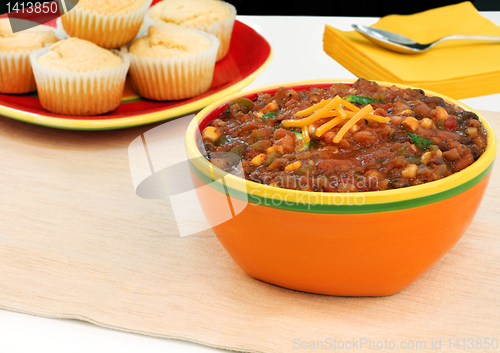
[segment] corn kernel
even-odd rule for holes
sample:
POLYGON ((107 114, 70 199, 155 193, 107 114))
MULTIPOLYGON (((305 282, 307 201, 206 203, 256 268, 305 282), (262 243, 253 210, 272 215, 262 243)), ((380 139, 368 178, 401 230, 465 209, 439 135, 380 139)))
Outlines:
POLYGON ((212 126, 209 126, 205 128, 202 133, 202 137, 203 141, 208 141, 213 143, 217 141, 221 136, 222 134, 220 130, 212 126))
POLYGON ((296 161, 286 166, 284 170, 288 172, 293 171, 301 167, 302 163, 300 161, 296 161))
POLYGON ((267 158, 267 155, 263 153, 254 157, 251 161, 252 165, 257 166, 261 165, 267 158))
POLYGON ((477 128, 471 127, 470 126, 467 130, 467 134, 470 136, 474 136, 478 134, 477 128))
POLYGON ((283 153, 283 147, 281 146, 271 146, 273 147, 269 147, 266 151, 266 152, 268 155, 275 151, 282 153, 283 153))
POLYGON ((402 176, 409 179, 413 178, 416 176, 418 167, 414 164, 410 164, 404 168, 402 172, 402 176))
POLYGON ((423 163, 428 163, 432 156, 432 153, 428 151, 424 153, 421 157, 422 164, 423 163))
POLYGON ((425 128, 428 128, 432 126, 433 122, 432 120, 428 118, 423 118, 421 122, 421 126, 425 128))
POLYGON ((370 170, 364 174, 366 178, 380 179, 382 178, 382 174, 378 171, 374 170, 370 170))
POLYGON ((439 158, 443 158, 443 153, 439 148, 436 152, 436 154, 439 158))
POLYGON ((271 111, 275 111, 279 109, 279 107, 275 101, 273 99, 273 101, 269 103, 264 107, 263 112, 265 114, 269 113, 271 111))
POLYGON ((411 132, 415 132, 419 125, 419 121, 413 117, 408 117, 403 120, 402 124, 405 128, 411 132))
POLYGON ((448 114, 444 107, 438 106, 437 106, 431 111, 430 116, 432 118, 438 120, 444 120, 448 118, 448 114))

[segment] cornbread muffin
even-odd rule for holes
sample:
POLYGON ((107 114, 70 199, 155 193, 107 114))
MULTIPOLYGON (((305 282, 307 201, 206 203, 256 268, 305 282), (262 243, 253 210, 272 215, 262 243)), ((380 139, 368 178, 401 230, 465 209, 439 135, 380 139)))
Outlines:
POLYGON ((162 24, 149 27, 148 35, 137 39, 129 49, 131 63, 130 72, 135 89, 141 96, 155 100, 178 100, 193 97, 205 92, 211 87, 219 43, 219 41, 215 36, 198 30, 172 24, 162 24))
MULTIPOLYGON (((32 23, 37 26, 17 33, 13 33, 11 27, 10 22, 8 18, 2 18, 0 21, 0 51, 5 52, 12 52, 31 51, 39 49, 43 47, 47 44, 55 43, 58 40, 54 32, 50 27, 32 23)), ((28 21, 16 19, 12 19, 12 21, 19 21, 31 23, 28 21)), ((30 25, 26 25, 27 28, 30 25)))
POLYGON ((236 15, 236 9, 230 4, 223 1, 215 0, 163 0, 151 8, 148 15, 150 19, 156 23, 171 23, 195 28, 217 36, 220 42, 219 53, 218 51, 217 61, 221 60, 227 53, 229 49, 232 32, 236 15))
MULTIPOLYGON (((30 53, 58 40, 53 30, 46 26, 37 26, 21 32, 13 33, 8 17, 0 20, 0 93, 18 94, 31 92, 36 90, 36 86, 29 58, 30 53)), ((30 22, 28 21, 13 19, 15 21, 30 22)), ((28 28, 29 24, 24 27, 28 28)))
POLYGON ((76 72, 85 72, 94 71, 102 69, 110 69, 122 65, 123 61, 120 57, 107 50, 101 48, 90 42, 75 38, 71 38, 55 44, 51 47, 49 52, 39 58, 38 63, 43 66, 49 68, 65 70, 76 72))
POLYGON ((119 56, 90 42, 76 38, 70 38, 54 44, 49 48, 40 49, 31 55, 31 62, 38 90, 41 105, 51 112, 68 115, 97 115, 106 113, 115 109, 119 106, 123 93, 124 86, 130 62, 127 54, 119 52, 119 56))
POLYGON ((103 14, 109 14, 118 13, 122 14, 130 12, 136 10, 142 6, 145 1, 137 0, 124 0, 116 1, 110 0, 106 1, 98 0, 79 0, 77 6, 84 10, 96 11, 103 14))
POLYGON ((64 30, 69 36, 87 40, 96 44, 104 48, 117 48, 126 44, 132 41, 138 33, 147 11, 153 0, 79 0, 77 5, 60 18, 64 30))

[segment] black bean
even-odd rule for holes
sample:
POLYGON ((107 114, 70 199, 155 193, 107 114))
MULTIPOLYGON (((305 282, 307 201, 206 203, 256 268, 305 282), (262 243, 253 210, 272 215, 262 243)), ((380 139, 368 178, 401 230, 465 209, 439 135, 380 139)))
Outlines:
POLYGON ((409 182, 407 179, 403 178, 399 178, 391 180, 391 185, 395 188, 400 188, 408 186, 409 182))
POLYGON ((440 97, 432 96, 434 97, 426 97, 422 99, 429 107, 434 108, 437 106, 445 107, 446 105, 444 100, 440 97))
POLYGON ((443 152, 448 151, 450 148, 447 142, 446 141, 442 141, 438 144, 438 148, 443 152))
POLYGON ((473 143, 472 139, 469 137, 463 137, 457 141, 460 142, 460 143, 465 145, 469 145, 473 143))

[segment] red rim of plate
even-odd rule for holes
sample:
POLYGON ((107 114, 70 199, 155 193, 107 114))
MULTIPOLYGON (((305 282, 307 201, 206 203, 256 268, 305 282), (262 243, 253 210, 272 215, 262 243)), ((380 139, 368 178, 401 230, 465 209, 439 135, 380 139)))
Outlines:
MULTIPOLYGON (((10 118, 40 125, 64 129, 89 130, 99 130, 124 128, 152 123, 170 119, 188 114, 197 111, 227 95, 237 92, 251 83, 265 68, 272 58, 272 48, 265 38, 250 27, 238 21, 235 21, 230 49, 226 57, 216 64, 212 87, 204 94, 193 98, 179 101, 167 101, 159 102, 145 99, 138 96, 131 90, 129 79, 122 99, 122 103, 115 111, 99 116, 69 116, 50 113, 41 106, 36 92, 22 95, 12 95, 0 94, 0 114, 10 118)), ((48 25, 54 26, 54 21, 48 25)))

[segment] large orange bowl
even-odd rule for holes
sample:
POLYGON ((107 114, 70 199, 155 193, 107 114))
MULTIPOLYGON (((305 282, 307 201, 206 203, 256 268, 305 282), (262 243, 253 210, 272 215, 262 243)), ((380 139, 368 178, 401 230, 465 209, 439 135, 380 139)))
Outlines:
MULTIPOLYGON (((381 296, 397 293, 409 285, 452 248, 471 224, 487 187, 496 152, 496 137, 489 123, 476 112, 487 132, 487 147, 485 153, 472 165, 448 177, 421 185, 392 190, 357 193, 323 193, 289 190, 255 183, 224 172, 208 162, 198 147, 200 130, 224 111, 228 102, 240 97, 254 98, 259 91, 273 93, 281 86, 301 91, 311 86, 326 87, 339 82, 351 84, 351 80, 317 80, 266 86, 232 95, 203 109, 190 124, 186 136, 186 149, 190 164, 192 177, 201 206, 217 237, 236 263, 251 276, 263 281, 291 289, 322 294, 349 296, 381 296)), ((468 110, 472 109, 454 100, 427 90, 425 94, 440 96, 446 101, 468 110)), ((378 82, 382 86, 393 86, 391 83, 378 82)))

